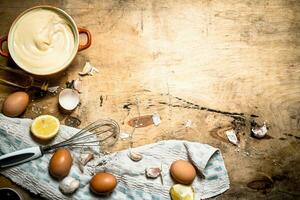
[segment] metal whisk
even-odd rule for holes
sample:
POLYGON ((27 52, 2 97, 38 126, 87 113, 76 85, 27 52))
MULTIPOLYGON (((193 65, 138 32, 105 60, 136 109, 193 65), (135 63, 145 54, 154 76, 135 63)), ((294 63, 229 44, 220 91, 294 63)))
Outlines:
POLYGON ((66 140, 52 145, 32 147, 20 150, 0 156, 0 168, 4 168, 14 166, 37 158, 41 157, 46 153, 59 148, 64 147, 81 147, 94 146, 111 145, 115 143, 118 139, 120 130, 119 126, 116 121, 109 119, 103 120, 98 120, 92 123, 76 133, 68 139, 66 140))

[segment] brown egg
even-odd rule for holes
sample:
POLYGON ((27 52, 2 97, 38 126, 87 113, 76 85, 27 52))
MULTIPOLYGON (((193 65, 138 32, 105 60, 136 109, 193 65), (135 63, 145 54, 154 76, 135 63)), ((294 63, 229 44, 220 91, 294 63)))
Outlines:
POLYGON ((94 176, 93 177, 90 182, 90 187, 93 192, 101 195, 109 193, 113 191, 117 184, 117 180, 115 176, 109 173, 101 172, 103 173, 98 173, 94 176))
POLYGON ((5 99, 2 109, 3 114, 9 117, 15 117, 21 115, 26 109, 29 103, 29 95, 25 92, 16 92, 11 94, 5 99))
POLYGON ((178 160, 174 162, 173 162, 170 168, 170 171, 171 175, 176 182, 187 185, 191 184, 196 176, 196 171, 194 167, 190 162, 183 160, 178 160))
POLYGON ((68 149, 60 148, 54 153, 50 161, 49 166, 49 171, 51 175, 52 176, 57 179, 61 179, 68 175, 71 168, 73 159, 68 149))

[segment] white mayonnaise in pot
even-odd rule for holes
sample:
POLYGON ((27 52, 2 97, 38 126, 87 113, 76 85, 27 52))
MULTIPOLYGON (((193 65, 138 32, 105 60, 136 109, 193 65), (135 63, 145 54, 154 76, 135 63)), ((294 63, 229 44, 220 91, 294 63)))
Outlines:
POLYGON ((88 48, 91 44, 91 35, 89 31, 85 29, 77 27, 73 19, 64 11, 58 8, 50 6, 39 6, 28 9, 20 15, 17 18, 13 23, 9 31, 8 38, 7 36, 0 38, 0 55, 7 57, 11 57, 18 66, 29 73, 37 75, 50 75, 61 71, 71 64, 78 51, 88 48), (81 32, 87 36, 87 40, 86 44, 82 45, 79 44, 79 35, 81 32), (5 52, 2 46, 6 40, 8 43, 8 48, 9 52, 5 52))

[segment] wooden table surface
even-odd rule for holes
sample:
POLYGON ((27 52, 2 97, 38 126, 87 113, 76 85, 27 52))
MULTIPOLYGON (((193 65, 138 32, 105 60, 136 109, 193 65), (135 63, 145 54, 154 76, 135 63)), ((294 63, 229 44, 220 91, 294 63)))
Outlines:
MULTIPOLYGON (((33 118, 41 114, 50 114, 56 116, 64 123, 72 116, 81 120, 80 128, 97 119, 107 117, 117 120, 123 132, 131 133, 133 128, 127 124, 129 120, 140 115, 151 115, 156 112, 160 114, 162 121, 159 126, 152 125, 134 130, 132 142, 134 147, 167 139, 183 139, 209 144, 220 149, 224 157, 231 183, 230 189, 217 199, 294 199, 300 196, 300 155, 299 151, 300 105, 300 1, 296 0, 170 0, 166 1, 160 0, 129 1, 113 0, 39 1, 3 0, 0 3, 0 35, 7 34, 10 26, 16 16, 25 9, 37 5, 49 4, 62 8, 74 18, 78 26, 87 28, 91 31, 93 38, 92 47, 79 53, 69 68, 55 79, 51 79, 51 84, 65 87, 65 82, 77 78, 85 62, 89 62, 100 71, 95 76, 82 77, 83 85, 80 105, 70 116, 59 112, 57 104, 57 95, 48 95, 41 98, 31 95, 33 99, 23 117, 33 118), (255 139, 250 136, 252 121, 260 124, 267 122, 269 138, 264 139, 255 139), (234 127, 239 136, 239 146, 237 147, 228 142, 224 132, 234 127), (192 123, 191 127, 184 127, 189 119, 192 123), (250 189, 256 186, 259 190, 250 189)), ((7 179, 1 176, 0 185, 17 187, 27 199, 40 199, 12 183, 7 179)), ((119 141, 115 146, 107 150, 111 152, 128 148, 130 144, 129 140, 119 141)), ((1 103, 15 88, 0 86, 1 103)), ((0 64, 12 66, 6 59, 1 57, 0 64)))

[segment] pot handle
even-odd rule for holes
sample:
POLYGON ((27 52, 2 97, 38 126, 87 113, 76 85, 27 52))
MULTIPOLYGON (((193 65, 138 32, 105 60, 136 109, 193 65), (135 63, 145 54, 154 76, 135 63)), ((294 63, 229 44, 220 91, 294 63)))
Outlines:
POLYGON ((6 36, 4 36, 0 38, 0 55, 4 57, 9 57, 9 53, 4 51, 3 48, 3 43, 7 42, 7 38, 9 37, 6 36))
POLYGON ((78 26, 78 31, 80 35, 81 33, 86 35, 87 36, 87 40, 86 44, 79 44, 78 51, 81 51, 90 47, 92 42, 92 37, 90 31, 84 28, 79 28, 78 26))

